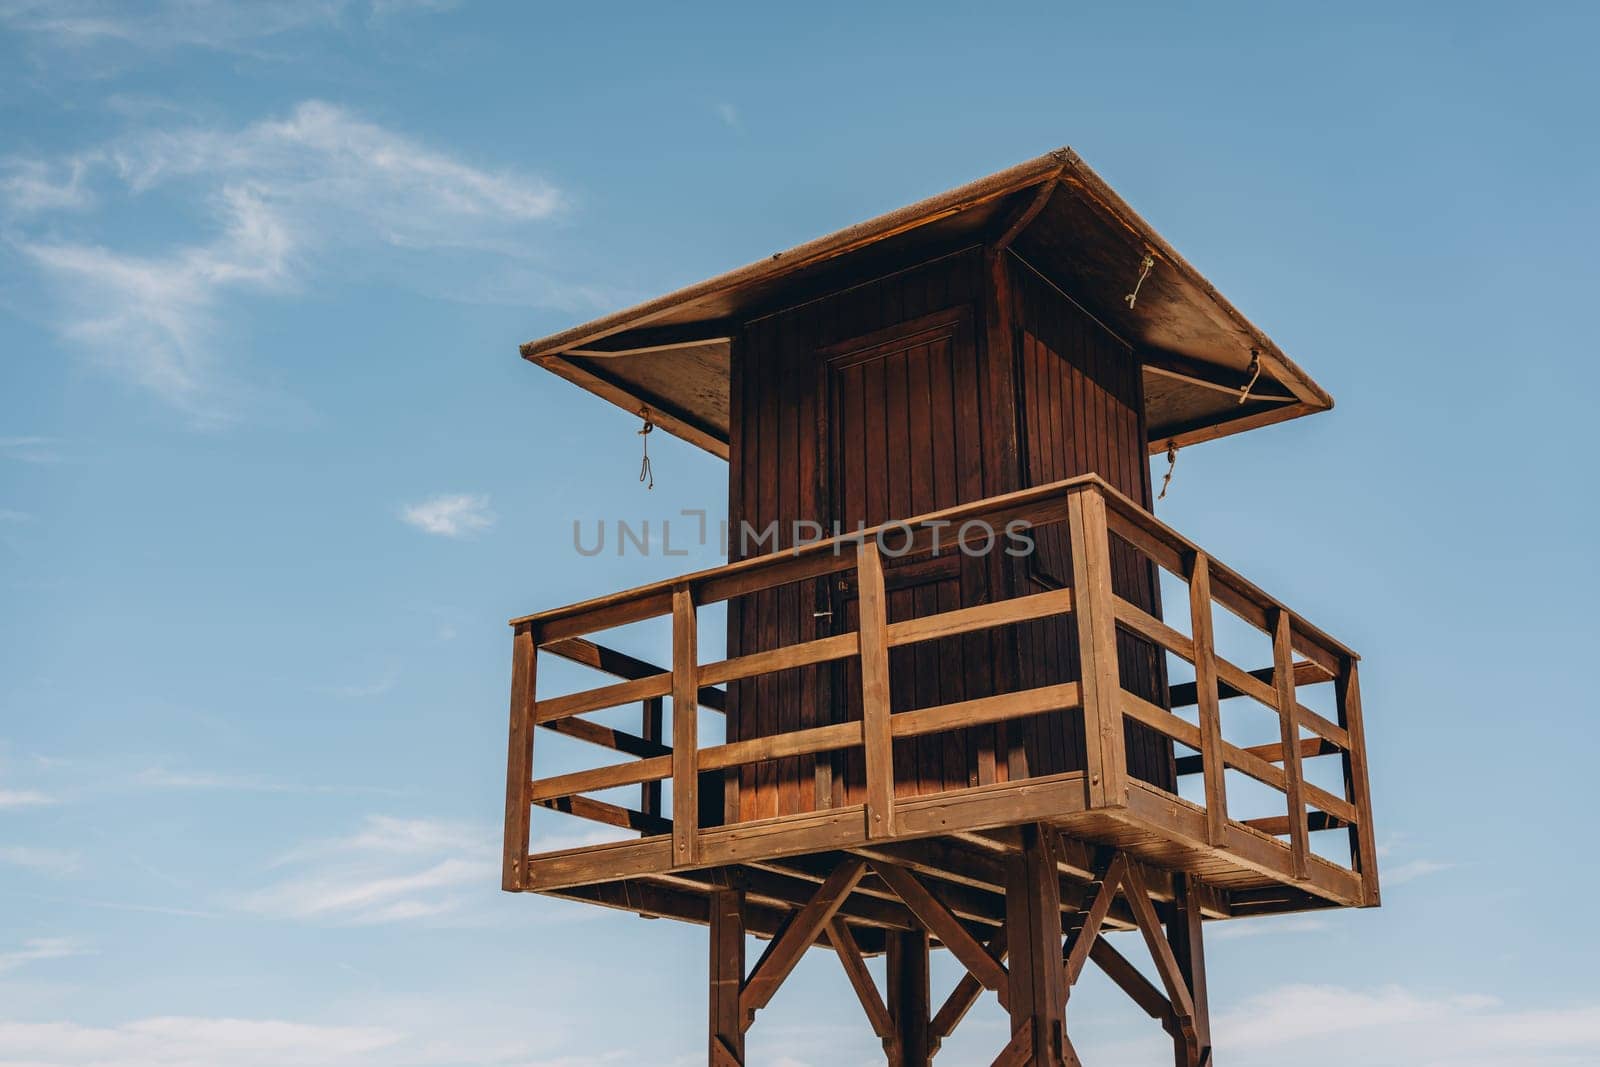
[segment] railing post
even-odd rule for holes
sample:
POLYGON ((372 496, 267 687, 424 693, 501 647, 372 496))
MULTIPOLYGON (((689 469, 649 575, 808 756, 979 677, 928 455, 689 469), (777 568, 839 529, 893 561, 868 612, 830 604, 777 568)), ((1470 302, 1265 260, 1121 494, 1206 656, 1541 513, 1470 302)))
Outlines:
POLYGON ((1088 781, 1088 800, 1090 807, 1121 807, 1126 805, 1126 759, 1123 720, 1119 698, 1121 688, 1116 647, 1115 613, 1109 555, 1109 536, 1104 499, 1096 485, 1071 489, 1067 500, 1072 563, 1074 606, 1078 643, 1088 781))
POLYGON ((1346 797, 1356 809, 1358 822, 1350 829, 1351 853, 1362 881, 1364 906, 1375 907, 1380 904, 1377 852, 1371 818, 1372 812, 1363 719, 1356 658, 1344 655, 1341 659, 1341 671, 1336 679, 1339 721, 1349 735, 1350 747, 1343 757, 1346 797))
POLYGON ((1273 675, 1279 714, 1293 877, 1303 880, 1309 877, 1308 860, 1309 847, 1307 813, 1303 795, 1299 716, 1294 677, 1294 662, 1291 619, 1288 611, 1280 608, 1275 612, 1273 641, 1274 657, 1273 675))
POLYGON ((697 739, 698 715, 698 688, 697 620, 692 591, 686 583, 674 586, 672 597, 672 711, 673 729, 672 762, 673 773, 672 828, 674 863, 679 866, 693 864, 699 856, 698 768, 697 739))
POLYGON ((866 790, 866 834, 872 838, 892 836, 894 832, 894 772, 892 746, 886 591, 882 564, 876 540, 866 539, 859 544, 857 550, 860 666, 866 790))
POLYGON ((527 864, 530 842, 532 759, 537 651, 535 635, 531 624, 523 623, 516 627, 514 634, 509 726, 502 876, 502 888, 507 891, 518 891, 527 888, 527 864))
POLYGON ((1198 551, 1187 562, 1192 637, 1194 649, 1194 668, 1207 824, 1207 837, 1209 845, 1219 848, 1226 847, 1227 806, 1216 665, 1208 556, 1198 551))

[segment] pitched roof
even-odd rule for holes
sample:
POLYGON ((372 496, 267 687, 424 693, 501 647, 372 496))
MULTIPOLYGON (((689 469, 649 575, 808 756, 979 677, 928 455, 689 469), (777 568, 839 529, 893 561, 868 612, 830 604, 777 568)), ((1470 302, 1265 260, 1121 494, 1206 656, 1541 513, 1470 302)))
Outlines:
POLYGON ((1062 149, 694 285, 521 346, 523 357, 634 413, 647 408, 657 425, 720 456, 727 457, 729 340, 744 321, 946 251, 983 243, 1005 245, 1135 349, 1144 364, 1150 451, 1210 439, 1330 408, 1333 399, 1215 289, 1072 151, 1062 149), (1128 300, 1148 256, 1151 265, 1131 305, 1128 300), (1242 389, 1254 379, 1242 404, 1242 389))

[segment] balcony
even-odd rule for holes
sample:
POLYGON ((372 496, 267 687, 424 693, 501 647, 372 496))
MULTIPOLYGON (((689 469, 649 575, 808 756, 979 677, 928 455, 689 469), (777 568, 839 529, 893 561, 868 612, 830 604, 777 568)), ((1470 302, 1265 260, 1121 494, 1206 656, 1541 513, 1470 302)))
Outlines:
MULTIPOLYGON (((1001 860, 1021 823, 1058 827, 1066 844, 1062 871, 1092 882, 1097 848, 1113 846, 1153 869, 1194 874, 1206 888, 1206 913, 1218 917, 1379 903, 1356 654, 1091 474, 896 522, 893 559, 871 531, 742 561, 515 620, 503 884, 507 890, 551 893, 651 914, 705 920, 705 893, 735 878, 775 909, 805 898, 793 885, 820 881, 821 855, 883 856, 948 882, 952 897, 995 888, 972 873, 1001 860), (890 650, 1056 617, 1076 638, 1077 680, 892 712, 890 650), (959 550, 975 519, 996 530, 1010 523, 1065 530, 1070 547, 1071 585, 944 611, 890 619, 884 573, 908 560, 959 550), (911 796, 896 788, 895 744, 903 740, 1046 715, 1080 716, 1085 742, 1082 769, 1036 776, 990 771, 965 788, 911 796), (851 579, 860 599, 855 630, 712 662, 700 662, 698 609, 765 590, 824 578, 851 579), (666 715, 667 706, 724 712, 730 683, 832 662, 850 665, 852 719, 741 740, 702 744, 697 713, 666 715), (865 771, 861 801, 768 818, 746 818, 708 794, 749 764, 858 751, 865 771), (1180 629, 1117 594, 1110 565, 1114 549, 1160 569, 1169 588, 1184 590, 1180 629), (530 817, 535 806, 620 829, 637 837, 530 855, 530 817), (1166 706, 1123 688, 1118 632, 1153 648, 1184 680, 1163 685, 1166 706), (1129 774, 1124 727, 1129 720, 1173 741, 1176 793, 1129 774), (590 635, 653 618, 671 627, 671 664, 658 666, 599 645, 590 635), (542 776, 535 734, 549 731, 610 751, 607 765, 542 776), (540 651, 615 676, 613 683, 558 696, 537 691, 536 668, 540 651), (1219 619, 1259 642, 1265 664, 1249 670, 1219 653, 1219 619), (600 724, 591 713, 638 704, 638 732, 600 724), (636 804, 597 799, 589 794, 637 786, 636 804)), ((895 918, 866 898, 852 921, 892 926, 895 918)), ((976 922, 988 915, 980 900, 965 913, 976 922)))

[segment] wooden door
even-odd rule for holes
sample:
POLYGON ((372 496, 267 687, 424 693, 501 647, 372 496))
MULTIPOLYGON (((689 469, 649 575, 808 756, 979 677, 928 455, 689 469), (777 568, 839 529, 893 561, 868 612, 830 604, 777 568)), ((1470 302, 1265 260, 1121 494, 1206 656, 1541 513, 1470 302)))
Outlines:
MULTIPOLYGON (((847 532, 942 509, 983 495, 978 363, 969 308, 959 306, 825 348, 818 354, 829 431, 820 438, 827 452, 818 468, 826 473, 829 528, 847 532)), ((885 545, 885 573, 890 621, 938 613, 988 600, 988 561, 947 547, 934 557, 901 561, 892 556, 900 540, 891 536, 885 545)), ((901 711, 979 696, 966 668, 970 660, 985 678, 986 634, 973 638, 953 638, 890 651, 891 710, 901 711)), ((972 730, 895 742, 896 792, 903 795, 937 792, 976 783, 972 730)), ((835 668, 832 699, 835 722, 860 718, 858 668, 852 661, 835 668)), ((857 627, 857 592, 852 576, 828 581, 832 632, 849 632, 857 627)), ((864 771, 858 751, 835 761, 835 801, 848 804, 860 799, 864 771)))

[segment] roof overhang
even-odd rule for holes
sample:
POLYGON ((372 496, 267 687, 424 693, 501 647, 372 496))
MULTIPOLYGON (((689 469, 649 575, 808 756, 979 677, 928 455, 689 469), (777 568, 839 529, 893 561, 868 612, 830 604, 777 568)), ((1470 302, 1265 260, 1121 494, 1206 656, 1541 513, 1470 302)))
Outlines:
POLYGON ((1069 149, 1064 148, 999 173, 661 297, 521 346, 522 356, 633 413, 647 409, 657 426, 726 459, 730 338, 746 321, 945 252, 981 244, 1009 249, 1133 347, 1143 362, 1150 451, 1207 440, 1330 408, 1333 399, 1253 325, 1069 149), (1152 262, 1131 306, 1126 295, 1135 288, 1147 255, 1152 262))

